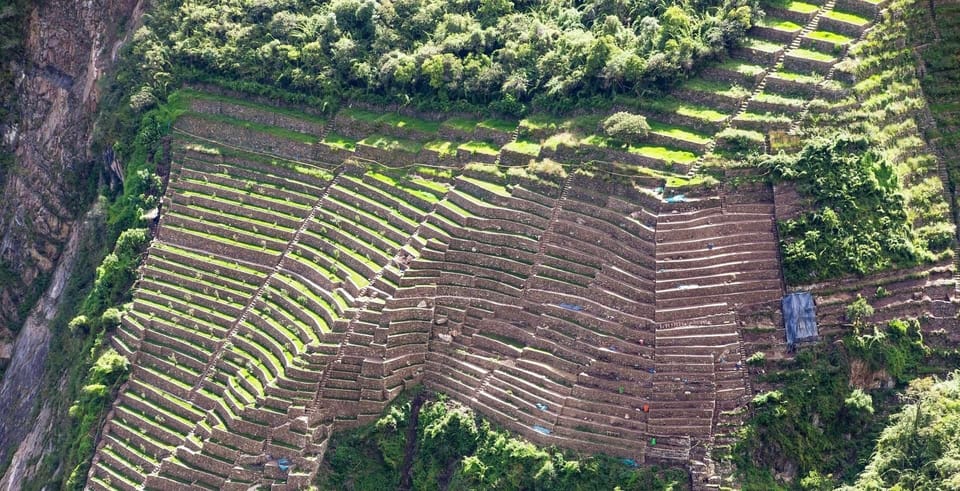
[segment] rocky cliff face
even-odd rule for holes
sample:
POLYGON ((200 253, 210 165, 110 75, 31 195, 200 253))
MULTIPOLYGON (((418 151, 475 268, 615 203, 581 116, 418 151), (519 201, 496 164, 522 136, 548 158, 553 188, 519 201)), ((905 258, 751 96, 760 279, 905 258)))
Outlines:
MULTIPOLYGON (((5 271, 0 276, 0 355, 12 356, 9 369, 0 384, 0 403, 6 424, 0 426, 0 462, 6 462, 13 451, 25 460, 34 458, 44 435, 31 433, 35 448, 24 449, 20 444, 33 425, 35 388, 42 379, 49 338, 49 323, 59 306, 59 293, 68 277, 75 254, 63 254, 68 237, 74 244, 79 240, 78 217, 84 205, 78 202, 78 184, 100 165, 91 150, 92 133, 98 102, 97 82, 113 62, 122 33, 120 29, 138 17, 142 4, 134 0, 41 0, 34 3, 29 14, 23 59, 15 62, 18 126, 4 129, 4 141, 14 148, 16 161, 3 183, 0 198, 0 264, 5 271), (30 295, 49 283, 49 288, 15 344, 10 328, 21 324, 30 307, 30 295)), ((0 489, 11 486, 10 480, 0 483, 0 489)), ((39 413, 49 415, 48 404, 39 413)), ((12 467, 20 469, 15 458, 12 467)))
POLYGON ((0 262, 6 270, 5 281, 0 280, 0 336, 11 338, 9 327, 20 325, 38 281, 48 277, 60 258, 62 247, 70 233, 77 215, 77 184, 93 171, 95 158, 91 153, 91 132, 98 100, 97 81, 111 63, 118 32, 124 21, 131 18, 136 0, 48 0, 35 3, 28 17, 24 58, 16 68, 16 81, 18 126, 6 129, 5 140, 14 145, 16 161, 4 184, 0 201, 0 262))

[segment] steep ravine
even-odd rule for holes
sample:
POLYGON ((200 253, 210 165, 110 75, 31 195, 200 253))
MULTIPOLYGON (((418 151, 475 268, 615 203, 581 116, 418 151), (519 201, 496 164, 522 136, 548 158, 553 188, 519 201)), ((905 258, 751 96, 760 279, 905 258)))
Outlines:
POLYGON ((12 358, 0 384, 0 464, 11 462, 0 489, 17 488, 27 470, 25 464, 39 455, 50 421, 53 401, 38 402, 50 337, 50 323, 60 307, 61 295, 78 258, 77 249, 89 227, 82 226, 81 212, 88 207, 80 190, 89 176, 99 174, 100 159, 92 152, 92 134, 99 101, 97 82, 108 72, 117 40, 140 13, 136 0, 49 0, 35 2, 28 14, 24 58, 17 63, 18 76, 16 81, 18 125, 3 136, 13 140, 16 159, 0 193, 0 263, 8 273, 6 282, 0 282, 0 347, 12 345, 12 358), (11 329, 23 325, 15 337, 11 329), (34 304, 42 287, 46 290, 34 304))

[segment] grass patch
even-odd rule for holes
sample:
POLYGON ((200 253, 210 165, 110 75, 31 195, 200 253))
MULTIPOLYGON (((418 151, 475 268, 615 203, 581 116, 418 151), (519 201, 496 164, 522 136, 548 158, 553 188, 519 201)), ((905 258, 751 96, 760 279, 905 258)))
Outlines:
POLYGON ((511 142, 504 146, 504 149, 523 154, 535 157, 539 155, 541 147, 540 144, 534 142, 522 140, 516 140, 518 141, 511 142))
POLYGON ((811 14, 819 10, 819 7, 815 5, 803 2, 791 0, 769 0, 765 3, 772 7, 779 8, 803 14, 811 14))
POLYGON ((697 155, 688 151, 669 148, 668 147, 643 145, 644 146, 630 146, 628 150, 631 153, 651 158, 674 163, 687 164, 691 163, 697 159, 697 155))
POLYGON ((452 142, 444 140, 433 140, 423 144, 423 148, 437 153, 442 156, 456 156, 457 147, 452 142))
POLYGON ((823 80, 823 76, 818 74, 808 74, 781 70, 770 74, 770 77, 799 83, 815 85, 819 83, 823 80))
POLYGON ((473 154, 494 155, 494 156, 499 154, 500 148, 494 144, 484 141, 473 140, 459 145, 458 149, 464 150, 473 154))
POLYGON ((808 38, 825 41, 840 45, 849 43, 853 41, 853 38, 832 32, 817 30, 807 34, 808 38))
POLYGON ((446 127, 465 132, 471 132, 475 129, 479 122, 478 120, 464 117, 455 117, 446 120, 439 126, 446 127))
POLYGON ((770 17, 766 17, 758 23, 759 26, 784 31, 793 32, 801 30, 802 26, 791 21, 770 17))
POLYGON ((859 26, 863 26, 869 23, 870 20, 858 15, 835 10, 824 13, 824 16, 834 20, 852 24, 859 26))
POLYGON ((503 119, 490 118, 479 122, 477 125, 479 127, 493 130, 508 133, 512 133, 517 128, 518 124, 516 121, 503 120, 503 119))
POLYGON ((653 133, 674 138, 699 144, 707 144, 710 140, 709 136, 692 130, 651 121, 648 123, 650 126, 650 132, 653 133))
POLYGON ((683 85, 682 88, 700 92, 705 92, 735 99, 744 99, 750 95, 750 92, 745 88, 737 84, 733 84, 725 82, 712 81, 698 78, 699 79, 692 79, 683 85))
POLYGON ((721 122, 729 116, 711 108, 707 107, 680 101, 672 98, 663 98, 654 100, 645 100, 643 106, 654 111, 664 113, 674 113, 710 122, 721 122))
POLYGON ((762 39, 754 38, 747 38, 743 45, 746 47, 752 49, 769 53, 774 53, 783 49, 784 45, 762 39))
POLYGON ((389 151, 402 151, 410 153, 418 153, 422 147, 421 143, 410 140, 381 135, 371 135, 366 138, 357 144, 370 146, 389 151))
POLYGON ((230 116, 189 112, 190 115, 199 119, 241 127, 273 136, 311 145, 320 141, 316 136, 295 131, 280 127, 263 124, 236 118, 230 116))
POLYGON ((357 141, 335 133, 328 133, 322 142, 330 146, 339 148, 350 151, 354 151, 356 146, 357 141))
POLYGON ((194 99, 228 103, 240 106, 253 108, 267 112, 283 115, 323 125, 327 122, 326 118, 305 113, 296 110, 251 102, 250 101, 217 94, 213 94, 188 88, 183 88, 176 91, 183 97, 188 100, 194 99))
POLYGON ((803 48, 798 48, 791 51, 789 55, 796 57, 814 60, 819 61, 830 62, 836 58, 832 55, 816 51, 803 48))
POLYGON ((737 73, 745 76, 752 77, 758 76, 764 72, 765 68, 762 66, 735 60, 730 60, 717 65, 719 68, 737 73))

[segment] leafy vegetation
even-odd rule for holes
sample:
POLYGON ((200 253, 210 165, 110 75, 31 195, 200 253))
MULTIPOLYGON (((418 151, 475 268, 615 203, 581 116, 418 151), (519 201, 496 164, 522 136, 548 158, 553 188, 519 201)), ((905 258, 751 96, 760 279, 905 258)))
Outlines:
POLYGON ((318 475, 319 489, 397 489, 404 478, 404 472, 409 472, 409 484, 416 490, 454 489, 522 489, 579 490, 598 489, 647 490, 687 490, 688 477, 685 471, 677 469, 637 468, 633 462, 601 455, 585 457, 551 448, 540 448, 495 427, 468 408, 441 395, 422 404, 414 416, 410 410, 420 404, 402 395, 385 412, 383 417, 374 424, 334 436, 325 458, 325 467, 318 475), (416 451, 409 469, 404 466, 407 451, 416 451), (407 441, 407 435, 415 435, 416 442, 407 441), (409 428, 416 419, 416 428, 409 428))
POLYGON ((853 482, 867 460, 888 414, 896 407, 896 394, 888 388, 870 389, 853 385, 862 382, 863 372, 853 376, 855 369, 887 376, 895 383, 904 383, 916 377, 923 363, 932 363, 931 352, 923 343, 917 320, 893 320, 885 327, 863 324, 863 330, 869 334, 851 334, 840 344, 820 346, 802 351, 792 360, 771 362, 763 359, 751 359, 750 365, 765 368, 758 378, 761 384, 775 384, 777 389, 757 395, 750 404, 750 416, 741 432, 733 455, 744 489, 758 490, 787 489, 833 489, 837 484, 853 482))
POLYGON ((270 95, 286 95, 300 102, 314 101, 319 108, 335 106, 343 96, 406 103, 412 99, 434 107, 452 107, 457 101, 488 106, 497 112, 518 113, 530 102, 559 109, 579 104, 595 104, 594 96, 643 91, 653 83, 667 82, 690 70, 698 60, 718 54, 735 45, 758 16, 757 4, 750 0, 709 0, 695 4, 675 1, 643 4, 592 0, 575 8, 557 0, 540 2, 405 0, 391 3, 339 0, 319 4, 302 0, 267 1, 247 4, 218 0, 203 0, 194 2, 159 1, 145 26, 136 32, 134 50, 144 74, 136 83, 137 101, 161 98, 170 85, 182 80, 213 81, 239 90, 270 95))
POLYGON ((925 490, 944 489, 957 489, 960 485, 960 440, 957 436, 957 429, 960 425, 960 372, 953 372, 946 380, 940 381, 930 378, 918 379, 911 383, 905 397, 910 402, 891 418, 891 424, 884 429, 877 442, 875 450, 865 470, 853 486, 842 488, 847 491, 858 490, 909 489, 925 490))
POLYGON ((762 164, 771 168, 778 179, 794 181, 800 194, 812 198, 810 209, 798 217, 778 224, 783 245, 783 269, 787 281, 794 284, 853 274, 867 274, 895 266, 908 266, 930 256, 928 252, 918 248, 908 222, 903 196, 899 192, 898 180, 891 165, 875 153, 866 137, 838 134, 833 137, 818 137, 809 141, 797 155, 782 154, 764 158, 762 164))

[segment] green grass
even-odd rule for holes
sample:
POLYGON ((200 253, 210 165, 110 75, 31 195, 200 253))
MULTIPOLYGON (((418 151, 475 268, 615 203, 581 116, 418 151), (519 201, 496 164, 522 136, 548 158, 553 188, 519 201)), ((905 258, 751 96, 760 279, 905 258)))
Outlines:
POLYGON ((534 142, 521 140, 517 140, 504 146, 504 149, 519 153, 536 157, 540 152, 540 144, 534 142))
POLYGON ((493 118, 492 118, 481 121, 476 125, 479 127, 507 133, 512 133, 517 127, 519 122, 493 118))
POLYGON ((500 150, 498 146, 489 142, 474 140, 461 144, 458 148, 471 153, 475 153, 487 155, 498 155, 500 150))
POLYGON ((389 113, 381 115, 377 120, 378 123, 385 124, 400 129, 411 129, 423 132, 432 133, 436 133, 440 126, 439 122, 424 120, 401 115, 396 113, 389 113))
POLYGON ((806 101, 802 99, 787 97, 777 94, 773 94, 762 92, 756 96, 755 100, 761 102, 790 106, 798 109, 802 107, 806 101))
POLYGON ((808 38, 825 41, 840 45, 849 43, 853 41, 853 38, 832 32, 828 31, 823 31, 817 30, 807 34, 808 38))
POLYGON ((833 61, 835 57, 829 54, 803 48, 798 48, 790 51, 791 56, 819 61, 829 62, 833 61))
POLYGON ((311 145, 319 141, 317 136, 299 132, 280 127, 267 125, 246 120, 235 118, 230 116, 191 112, 190 115, 199 119, 241 127, 273 136, 311 145))
POLYGON ((744 43, 744 46, 753 49, 769 53, 777 52, 783 49, 783 45, 762 39, 754 38, 747 38, 744 43))
POLYGON ((784 31, 793 32, 798 31, 802 29, 802 26, 791 21, 770 17, 766 17, 757 24, 760 26, 784 31))
POLYGON ((535 114, 527 117, 520 121, 520 127, 529 130, 559 130, 564 120, 555 116, 543 114, 535 114))
POLYGON ((651 121, 649 124, 651 128, 651 132, 657 134, 671 137, 682 140, 700 144, 707 144, 710 140, 709 136, 695 131, 651 121))
POLYGON ((188 88, 184 88, 177 91, 177 93, 187 100, 195 99, 202 100, 221 102, 252 108, 276 114, 281 114, 287 116, 312 122, 321 125, 327 122, 325 118, 290 109, 274 106, 255 103, 248 100, 204 92, 188 88))
POLYGON ((818 6, 803 2, 791 0, 770 0, 766 2, 770 6, 804 14, 810 14, 816 12, 819 8, 818 6))
POLYGON ((805 84, 811 84, 811 85, 819 83, 823 80, 823 76, 818 74, 807 74, 780 70, 770 75, 771 77, 805 84))
POLYGON ((446 120, 441 125, 441 127, 446 127, 465 132, 472 132, 480 122, 478 120, 464 117, 455 117, 446 120))
POLYGON ((634 146, 631 145, 628 150, 631 153, 651 158, 675 163, 686 164, 691 163, 697 159, 697 155, 689 151, 681 150, 660 146, 648 146, 650 145, 634 146))
POLYGON ((719 122, 725 119, 728 115, 720 112, 708 107, 684 102, 671 98, 663 98, 659 99, 642 101, 642 106, 657 112, 666 113, 675 113, 681 115, 712 122, 719 122))
POLYGON ((743 99, 749 96, 750 92, 743 87, 737 84, 731 84, 727 82, 720 82, 696 78, 688 81, 682 86, 684 89, 710 93, 735 99, 743 99))
POLYGON ((354 151, 356 146, 356 141, 354 140, 335 133, 328 133, 322 142, 328 145, 350 151, 354 151))
POLYGON ((340 114, 355 120, 373 124, 381 124, 400 129, 412 129, 429 133, 434 133, 438 131, 441 123, 405 116, 395 113, 388 113, 384 114, 355 108, 345 108, 340 110, 340 114))
POLYGON ((789 122, 792 120, 788 115, 767 113, 762 114, 750 112, 748 111, 736 117, 737 120, 748 121, 756 121, 773 123, 778 122, 789 122))
POLYGON ((375 123, 382 114, 355 108, 344 108, 339 111, 339 114, 343 115, 355 120, 371 123, 375 123))
POLYGON ((765 68, 762 66, 735 60, 730 60, 718 65, 719 68, 735 72, 743 75, 752 77, 757 76, 764 72, 765 68))
POLYGON ((833 10, 823 14, 828 18, 860 26, 867 25, 870 21, 864 17, 854 14, 833 10))
POLYGON ((402 151, 412 153, 418 153, 422 147, 423 144, 410 140, 382 135, 371 135, 366 138, 357 144, 370 146, 389 151, 402 151))
POLYGON ((455 156, 457 148, 452 142, 444 140, 433 140, 423 144, 423 148, 433 151, 442 156, 455 156))

